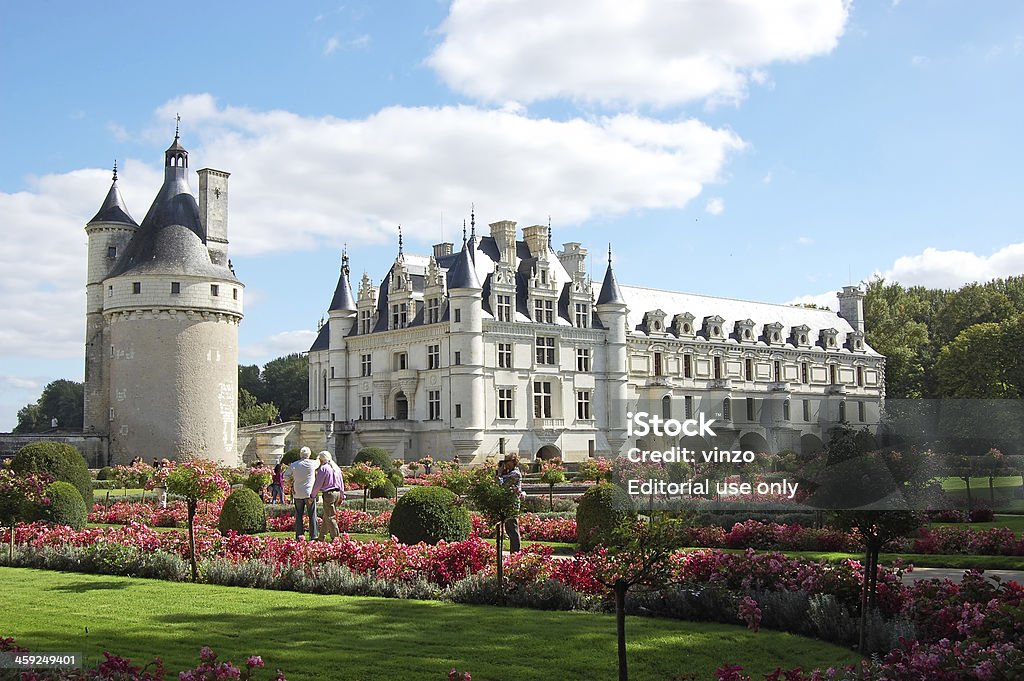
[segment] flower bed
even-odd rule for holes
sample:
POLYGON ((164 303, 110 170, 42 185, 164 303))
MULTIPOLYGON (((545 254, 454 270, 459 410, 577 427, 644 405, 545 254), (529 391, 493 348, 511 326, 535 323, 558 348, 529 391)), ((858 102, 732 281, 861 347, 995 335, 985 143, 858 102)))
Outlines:
POLYGON ((918 539, 912 542, 911 549, 914 553, 935 554, 967 554, 990 555, 1024 555, 1024 538, 1018 537, 1015 532, 1007 528, 994 528, 979 530, 963 527, 939 527, 932 529, 922 528, 918 539))

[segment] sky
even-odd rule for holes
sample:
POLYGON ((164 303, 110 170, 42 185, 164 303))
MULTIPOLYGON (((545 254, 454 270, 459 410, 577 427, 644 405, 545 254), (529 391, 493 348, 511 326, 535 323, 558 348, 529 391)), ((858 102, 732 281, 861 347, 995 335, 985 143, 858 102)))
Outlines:
POLYGON ((228 237, 235 271, 246 286, 239 362, 253 365, 308 348, 331 299, 346 243, 356 283, 365 269, 378 284, 397 253, 397 225, 403 225, 406 252, 430 253, 431 243, 458 240, 473 205, 479 231, 498 220, 552 225, 554 245, 579 241, 592 252, 594 279, 603 277, 609 243, 619 283, 778 303, 813 302, 835 306, 835 290, 873 277, 942 288, 1024 273, 1024 174, 1024 4, 1011 0, 966 3, 949 0, 719 0, 509 0, 385 2, 0 2, 0 213, 0 432, 14 427, 16 412, 56 378, 83 380, 86 222, 96 213, 110 185, 112 164, 130 214, 141 222, 161 185, 163 153, 173 138, 177 114, 193 172, 206 166, 230 172, 228 237))

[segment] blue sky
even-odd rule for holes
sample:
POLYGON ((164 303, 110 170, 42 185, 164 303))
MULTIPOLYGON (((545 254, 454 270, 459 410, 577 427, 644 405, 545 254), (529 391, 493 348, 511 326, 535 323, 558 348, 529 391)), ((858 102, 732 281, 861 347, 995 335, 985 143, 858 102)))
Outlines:
POLYGON ((1022 159, 1024 155, 1024 5, 1014 2, 783 0, 709 3, 500 1, 481 2, 294 3, 5 3, 0 10, 0 206, 6 239, 0 257, 0 431, 14 427, 16 412, 54 378, 83 378, 85 223, 101 204, 117 158, 122 192, 132 216, 141 221, 160 185, 162 153, 171 140, 177 112, 193 169, 212 167, 232 172, 229 235, 235 269, 247 286, 246 316, 240 331, 241 362, 258 363, 307 347, 334 289, 342 244, 348 243, 355 279, 366 269, 378 283, 396 252, 396 225, 403 224, 408 251, 425 252, 443 237, 455 241, 474 202, 479 225, 510 218, 523 226, 552 221, 555 245, 579 240, 594 253, 594 276, 602 276, 605 247, 612 242, 619 282, 772 302, 823 301, 842 285, 880 274, 906 283, 945 287, 1024 272, 1022 159))

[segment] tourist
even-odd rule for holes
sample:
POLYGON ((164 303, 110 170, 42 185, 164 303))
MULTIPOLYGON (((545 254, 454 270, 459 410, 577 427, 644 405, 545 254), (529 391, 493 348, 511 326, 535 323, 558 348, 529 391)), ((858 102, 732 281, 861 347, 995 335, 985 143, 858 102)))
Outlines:
POLYGON ((295 507, 295 533, 296 539, 303 537, 303 516, 307 514, 309 518, 310 532, 310 540, 316 540, 318 536, 316 505, 316 499, 311 495, 317 468, 317 463, 310 459, 311 451, 309 447, 301 447, 298 461, 289 465, 285 471, 283 477, 292 481, 293 485, 293 499, 295 507))
POLYGON ((271 496, 270 504, 278 503, 285 504, 284 495, 283 465, 278 462, 273 469, 272 478, 270 486, 271 496))
MULTIPOLYGON (((168 491, 167 489, 166 478, 164 478, 162 483, 161 492, 161 508, 166 508, 167 504, 167 495, 168 491)), ((161 469, 170 467, 170 462, 167 458, 163 458, 155 467, 161 469)))
MULTIPOLYGON (((499 483, 503 486, 513 488, 520 499, 525 498, 525 493, 522 488, 522 474, 518 467, 519 460, 517 455, 509 452, 498 465, 497 476, 499 483)), ((505 528, 509 538, 510 552, 515 553, 521 549, 521 541, 519 529, 518 517, 514 516, 505 520, 505 528)))
MULTIPOLYGON (((330 535, 332 541, 338 537, 340 533, 336 516, 337 508, 339 501, 344 499, 344 487, 342 471, 332 459, 330 452, 326 451, 321 451, 318 456, 320 465, 316 473, 311 493, 311 498, 315 499, 318 493, 322 493, 323 497, 324 520, 326 533, 330 535)), ((320 539, 324 539, 324 534, 320 539)))

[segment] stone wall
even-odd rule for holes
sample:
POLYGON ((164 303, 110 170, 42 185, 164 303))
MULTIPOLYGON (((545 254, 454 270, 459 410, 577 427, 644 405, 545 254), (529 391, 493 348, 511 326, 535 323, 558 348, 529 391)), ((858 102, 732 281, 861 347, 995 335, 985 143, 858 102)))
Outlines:
POLYGON ((90 468, 99 468, 108 464, 108 442, 105 436, 76 433, 46 433, 24 434, 0 433, 0 458, 12 457, 21 447, 32 442, 42 441, 55 442, 62 442, 72 445, 82 452, 87 463, 90 468))

